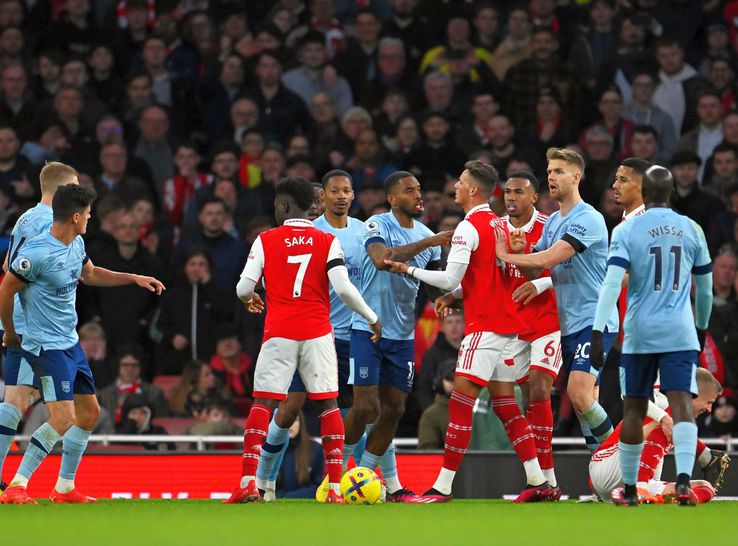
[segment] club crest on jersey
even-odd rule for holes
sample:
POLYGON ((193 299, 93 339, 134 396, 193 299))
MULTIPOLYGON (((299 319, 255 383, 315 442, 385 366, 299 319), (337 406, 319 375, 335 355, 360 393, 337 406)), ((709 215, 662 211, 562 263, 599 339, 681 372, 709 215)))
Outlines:
POLYGON ((26 258, 21 258, 18 263, 18 268, 19 272, 26 273, 30 271, 32 265, 30 260, 26 258))
POLYGON ((364 379, 368 378, 368 367, 361 367, 360 366, 359 371, 360 378, 364 379))
POLYGON ((62 380, 61 385, 63 392, 68 393, 71 391, 71 385, 70 381, 63 381, 62 380))
POLYGON ((285 238, 285 245, 289 248, 293 246, 313 245, 313 237, 311 236, 308 237, 304 236, 294 236, 290 238, 285 238))

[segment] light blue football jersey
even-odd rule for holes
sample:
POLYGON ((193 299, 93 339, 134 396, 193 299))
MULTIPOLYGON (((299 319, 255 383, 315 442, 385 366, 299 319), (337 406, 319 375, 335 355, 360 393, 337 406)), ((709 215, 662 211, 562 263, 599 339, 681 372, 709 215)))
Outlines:
MULTIPOLYGON (((572 257, 553 267, 550 270, 556 297, 562 336, 576 333, 593 324, 600 289, 605 277, 608 248, 608 235, 603 216, 590 205, 581 200, 565 217, 558 210, 550 216, 546 222, 541 238, 535 246, 536 251, 546 250, 561 238, 572 244, 576 251, 572 257)), ((613 309, 606 325, 609 332, 618 332, 619 322, 617 309, 613 309)))
POLYGON ((40 353, 41 348, 48 350, 61 350, 70 348, 78 342, 78 336, 76 331, 77 317, 75 306, 77 285, 82 272, 82 267, 88 260, 83 239, 77 236, 69 246, 64 244, 48 232, 44 232, 27 242, 10 265, 10 272, 28 284, 20 293, 20 302, 26 317, 26 328, 22 342, 23 349, 36 355, 40 353))
MULTIPOLYGON (((45 204, 40 203, 22 214, 16 223, 11 233, 8 251, 8 264, 11 264, 25 244, 27 242, 41 233, 49 230, 53 222, 53 212, 51 207, 45 204)), ((13 319, 16 333, 23 335, 25 329, 26 321, 18 295, 15 295, 13 319)))
POLYGON ((617 265, 629 270, 623 352, 630 354, 647 354, 700 349, 690 299, 692 273, 705 274, 711 272, 711 261, 703 231, 694 221, 667 208, 656 207, 648 209, 645 213, 615 227, 607 265, 617 265))
MULTIPOLYGON (((316 228, 333 235, 339 240, 344 252, 344 257, 350 280, 357 289, 361 288, 362 259, 366 253, 362 241, 365 231, 363 222, 355 218, 348 217, 348 224, 346 228, 338 229, 332 226, 322 214, 313 223, 316 228)), ((332 286, 329 289, 331 306, 330 321, 334 331, 334 336, 338 339, 349 341, 353 312, 336 294, 332 286)))
MULTIPOLYGON (((414 340, 415 318, 415 304, 420 281, 409 276, 399 275, 376 269, 366 251, 362 261, 362 278, 360 291, 366 302, 377 314, 383 324, 382 337, 391 340, 414 340)), ((372 216, 364 223, 363 248, 374 242, 384 243, 387 247, 398 247, 417 242, 435 234, 427 227, 414 219, 412 228, 404 228, 399 223, 392 212, 372 216)), ((430 263, 441 259, 440 247, 435 246, 424 250, 407 262, 411 265, 423 269, 430 263)), ((365 331, 371 331, 365 319, 354 312, 352 328, 365 331)))

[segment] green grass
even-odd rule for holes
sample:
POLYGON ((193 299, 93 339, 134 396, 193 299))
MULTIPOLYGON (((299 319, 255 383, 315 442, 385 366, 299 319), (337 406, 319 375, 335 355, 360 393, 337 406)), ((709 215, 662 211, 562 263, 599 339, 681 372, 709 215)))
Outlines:
POLYGON ((286 544, 302 546, 357 545, 387 546, 500 544, 583 545, 623 544, 638 545, 705 543, 710 544, 732 544, 736 538, 738 502, 716 502, 694 508, 671 506, 643 506, 633 509, 601 505, 578 505, 572 502, 520 505, 498 500, 456 501, 450 504, 424 505, 328 506, 309 501, 279 501, 271 504, 223 506, 218 501, 184 500, 107 500, 95 505, 52 505, 45 501, 37 506, 0 506, 0 521, 3 525, 0 544, 23 544, 31 535, 34 544, 64 543, 105 545, 188 544, 225 546, 229 544, 268 545, 286 544))

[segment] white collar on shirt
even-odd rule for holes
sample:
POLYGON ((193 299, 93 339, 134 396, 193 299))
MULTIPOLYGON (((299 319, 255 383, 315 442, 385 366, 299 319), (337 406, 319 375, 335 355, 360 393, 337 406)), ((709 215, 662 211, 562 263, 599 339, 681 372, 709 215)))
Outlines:
MULTIPOLYGON (((532 231, 533 227, 538 219, 540 214, 538 210, 534 208, 534 211, 532 216, 528 223, 527 223, 521 228, 525 233, 529 233, 532 231)), ((510 221, 509 215, 505 215, 504 217, 507 223, 509 231, 510 230, 518 229, 510 221)))
POLYGON ((467 219, 473 214, 479 211, 486 210, 491 210, 488 204, 484 203, 486 204, 481 204, 474 207, 467 212, 465 216, 465 219, 467 219))
POLYGON ((627 214, 623 213, 622 220, 623 221, 630 219, 636 216, 638 216, 644 213, 645 211, 645 206, 646 205, 642 204, 635 209, 629 213, 627 214))
POLYGON ((307 219, 297 218, 293 218, 295 219, 288 219, 284 221, 283 225, 291 225, 305 227, 309 226, 313 226, 313 222, 307 219))

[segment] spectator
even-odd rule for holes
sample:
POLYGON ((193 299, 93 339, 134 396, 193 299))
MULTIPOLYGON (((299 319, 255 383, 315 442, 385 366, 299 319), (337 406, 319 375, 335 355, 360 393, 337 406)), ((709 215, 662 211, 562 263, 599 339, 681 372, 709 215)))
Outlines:
POLYGON ((724 384, 733 389, 738 389, 738 301, 735 296, 738 291, 738 259, 734 251, 729 248, 717 252, 713 262, 713 289, 714 295, 713 306, 708 329, 709 335, 715 346, 715 364, 722 361, 725 377, 724 384))
POLYGON ((108 195, 112 195, 123 201, 130 203, 140 199, 152 199, 153 195, 145 182, 127 172, 128 162, 128 153, 123 143, 111 142, 100 147, 99 161, 102 171, 95 179, 94 187, 100 199, 108 195))
POLYGON ((434 71, 428 73, 423 80, 423 95, 425 102, 427 111, 440 113, 445 115, 455 131, 458 124, 461 120, 461 114, 459 106, 454 101, 454 88, 453 81, 448 74, 438 71, 434 71))
POLYGON ((211 141, 230 129, 235 141, 240 144, 243 130, 234 135, 234 131, 248 125, 246 128, 253 128, 258 120, 258 110, 253 101, 247 101, 251 104, 243 103, 236 109, 236 103, 240 96, 245 92, 243 59, 237 54, 233 53, 227 56, 220 65, 219 73, 217 78, 213 77, 206 79, 199 92, 199 107, 202 113, 203 129, 211 141), (227 111, 231 113, 231 127, 227 127, 228 121, 222 114, 227 111), (239 119, 233 119, 242 112, 239 119))
POLYGON ((734 286, 738 269, 738 257, 731 250, 727 249, 718 253, 714 260, 713 267, 713 287, 714 299, 713 303, 714 307, 720 307, 728 305, 735 306, 736 300, 736 292, 734 286))
POLYGON ((488 124, 490 120, 499 110, 499 105, 492 94, 485 90, 479 90, 473 98, 471 110, 473 117, 471 121, 466 122, 461 125, 460 130, 456 138, 456 147, 467 156, 481 149, 486 148, 489 143, 489 133, 488 124))
POLYGON ((383 142, 392 137, 396 130, 396 125, 398 120, 409 112, 409 105, 406 96, 399 90, 388 90, 385 95, 379 111, 375 113, 374 127, 383 142))
POLYGON ((664 154, 660 147, 658 134, 652 126, 648 125, 635 125, 633 128, 633 136, 631 145, 633 156, 645 159, 654 163, 667 163, 664 160, 664 154))
POLYGON ((151 171, 159 203, 163 198, 163 188, 166 180, 174 175, 172 146, 169 141, 169 116, 166 110, 160 106, 151 104, 143 109, 138 120, 138 127, 141 134, 133 148, 134 155, 142 160, 147 164, 151 171))
MULTIPOLYGON (((116 428, 117 434, 151 436, 167 435, 166 431, 163 427, 153 424, 152 420, 158 415, 155 410, 152 403, 146 396, 138 394, 132 394, 125 399, 121 412, 124 417, 116 428)), ((166 451, 174 448, 172 444, 164 442, 152 442, 143 440, 138 444, 148 450, 161 451, 166 451)))
MULTIPOLYGON (((183 258, 183 269, 163 297, 157 327, 162 332, 161 354, 158 373, 173 374, 180 373, 186 362, 199 359, 208 360, 214 354, 216 333, 233 317, 234 308, 228 291, 217 284, 214 279, 217 266, 213 262, 210 252, 199 246, 194 246, 187 251, 183 258)), ((205 203, 216 203, 222 207, 221 199, 213 198, 205 203)), ((231 282, 230 289, 235 285, 231 282)))
POLYGON ((185 367, 180 381, 173 391, 169 403, 169 407, 174 414, 197 419, 205 418, 208 405, 213 402, 221 402, 225 400, 224 392, 208 363, 203 361, 197 361, 185 367))
POLYGON ((242 345, 235 330, 230 328, 220 328, 216 335, 216 350, 210 362, 213 372, 222 384, 226 385, 235 398, 243 399, 250 398, 253 390, 253 359, 242 350, 242 345))
POLYGON ((569 63, 581 69, 584 82, 590 89, 594 89, 598 75, 603 64, 611 55, 612 51, 617 45, 617 31, 613 23, 616 15, 615 7, 613 0, 594 0, 588 4, 589 18, 586 24, 575 37, 569 53, 569 63))
POLYGON ((711 57, 709 60, 709 71, 707 75, 709 82, 715 90, 720 98, 723 112, 729 111, 735 108, 738 91, 736 89, 736 73, 731 59, 723 57, 711 57))
POLYGON ((101 407, 114 417, 116 429, 122 427, 129 414, 124 410, 125 402, 130 396, 139 395, 143 398, 154 414, 162 417, 167 415, 166 404, 163 393, 159 388, 143 380, 142 375, 143 356, 139 347, 129 345, 120 347, 116 352, 116 360, 118 367, 118 374, 114 383, 98 391, 97 396, 101 407))
POLYGON ((446 316, 441 321, 441 329, 432 345, 424 355, 418 378, 415 395, 419 408, 423 411, 432 404, 439 384, 436 380, 445 376, 443 371, 456 362, 460 345, 464 335, 464 318, 462 313, 455 313, 446 316))
MULTIPOLYGON (((332 153, 338 148, 341 135, 341 129, 335 105, 327 93, 316 93, 313 97, 311 103, 311 114, 313 121, 312 129, 308 139, 312 144, 313 153, 317 162, 324 170, 333 166, 332 153)), ((342 163, 342 158, 337 163, 342 163)))
POLYGON ((477 46, 483 48, 491 53, 499 43, 501 38, 501 32, 498 10, 491 5, 480 3, 473 10, 472 16, 473 34, 472 42, 477 46))
POLYGON ((632 121, 637 124, 642 124, 652 126, 657 134, 657 139, 660 144, 662 156, 669 159, 677 147, 677 134, 674 122, 670 115, 658 106, 654 104, 653 99, 656 83, 654 78, 649 72, 641 72, 635 74, 632 80, 632 91, 633 101, 627 104, 623 113, 623 117, 632 121))
POLYGON ((535 172, 542 172, 545 168, 544 161, 546 150, 551 147, 563 147, 576 140, 574 128, 568 119, 562 115, 560 98, 554 88, 542 88, 539 94, 536 106, 536 119, 524 130, 522 140, 529 148, 529 156, 533 159, 535 172))
POLYGON ((714 59, 723 59, 727 61, 731 64, 735 61, 735 54, 732 50, 727 28, 724 22, 717 22, 712 22, 707 28, 705 33, 706 49, 704 53, 704 59, 699 67, 700 74, 709 77, 711 62, 714 59))
POLYGON ((507 165, 516 153, 517 149, 515 141, 515 128, 508 116, 501 114, 497 114, 492 117, 488 123, 489 144, 490 158, 492 163, 499 172, 505 172, 507 165))
POLYGON ((5 193, 12 196, 25 197, 32 197, 34 191, 26 177, 26 173, 29 167, 29 163, 27 159, 19 155, 20 142, 14 129, 6 126, 7 127, 0 127, 0 185, 5 193))
POLYGON ((2 93, 0 100, 0 126, 11 126, 24 142, 32 136, 31 131, 36 123, 36 116, 39 105, 29 92, 27 74, 23 66, 19 64, 10 64, 4 66, 0 75, 0 89, 2 93))
POLYGON ((94 47, 88 59, 88 61, 91 73, 87 83, 92 94, 106 105, 107 109, 115 111, 121 98, 123 87, 123 83, 115 68, 115 59, 111 46, 106 43, 98 43, 94 47))
POLYGON ((135 142, 139 134, 137 124, 140 116, 143 109, 153 104, 155 100, 152 89, 152 79, 148 72, 144 70, 131 71, 126 77, 125 82, 125 95, 119 102, 118 111, 118 115, 124 123, 126 127, 126 134, 130 142, 135 142))
POLYGON ((384 21, 381 34, 384 37, 392 37, 402 40, 412 70, 419 65, 422 54, 437 44, 437 38, 427 21, 417 15, 415 11, 417 2, 413 0, 390 0, 392 11, 392 16, 384 21))
POLYGON ((62 53, 55 49, 46 49, 39 54, 38 59, 38 75, 34 86, 33 93, 37 100, 41 101, 53 98, 59 90, 60 82, 61 65, 63 61, 62 53))
POLYGON ((714 148, 711 158, 712 171, 708 178, 703 179, 703 190, 723 200, 726 206, 731 207, 730 196, 734 187, 738 184, 738 152, 735 147, 727 143, 723 142, 714 148))
POLYGON ((371 8, 363 8, 356 13, 355 28, 356 37, 348 37, 344 46, 336 54, 333 58, 333 62, 341 75, 346 78, 351 88, 353 97, 359 97, 364 84, 371 80, 376 72, 377 52, 381 27, 381 22, 377 14, 371 8))
MULTIPOLYGON (((406 51, 402 41, 398 38, 386 37, 380 40, 377 47, 377 61, 376 74, 363 86, 360 96, 360 104, 373 113, 379 108, 382 98, 391 90, 399 90, 407 97, 415 97, 417 81, 411 69, 407 66, 406 51)), ((410 100, 411 104, 415 102, 410 100)))
MULTIPOLYGON (((187 434, 201 436, 218 436, 241 435, 243 432, 243 427, 235 424, 232 420, 232 416, 229 406, 222 400, 214 399, 209 401, 206 407, 198 416, 199 421, 193 425, 188 429, 187 434)), ((215 449, 219 448, 216 444, 215 449)))
POLYGON ((89 127, 82 118, 84 106, 84 98, 82 92, 76 87, 61 87, 53 102, 53 112, 50 113, 51 121, 45 116, 39 119, 39 131, 43 132, 50 124, 59 124, 68 136, 69 140, 69 148, 64 154, 79 158, 85 158, 94 157, 96 150, 92 133, 89 127))
POLYGON ((410 158, 419 150, 420 144, 420 137, 417 123, 412 115, 406 115, 398 121, 395 137, 387 143, 387 147, 392 154, 391 161, 401 169, 406 170, 410 168, 410 158))
POLYGON ((449 422, 449 401, 453 386, 455 366, 455 361, 446 361, 438 371, 434 379, 433 384, 436 393, 432 404, 423 411, 418 426, 418 450, 434 450, 443 449, 444 441, 449 422))
MULTIPOLYGON (((230 107, 230 121, 223 127, 218 140, 232 142, 240 147, 242 145, 245 132, 258 126, 259 116, 259 112, 258 105, 250 98, 243 97, 234 99, 230 107)), ((209 119, 206 114, 205 119, 209 119)))
POLYGON ((104 41, 104 37, 100 29, 93 24, 94 19, 91 13, 89 0, 66 0, 64 4, 65 10, 53 28, 53 35, 46 38, 68 54, 75 54, 85 56, 91 53, 94 44, 104 41))
POLYGON ((79 339, 80 344, 90 365, 97 389, 105 388, 116 380, 118 370, 116 364, 108 354, 108 350, 106 336, 104 331, 100 324, 95 322, 87 322, 80 327, 78 331, 79 339))
POLYGON ((507 23, 507 35, 492 53, 492 58, 490 62, 490 66, 498 79, 503 81, 509 68, 530 57, 531 51, 530 43, 531 37, 531 26, 528 14, 522 6, 514 7, 509 13, 507 23))
POLYGON ((699 169, 701 161, 696 153, 689 151, 679 151, 671 158, 671 167, 675 180, 675 193, 672 199, 672 207, 676 212, 686 215, 697 223, 705 233, 709 234, 714 216, 725 208, 720 199, 701 189, 699 179, 699 169))
POLYGON ((206 173, 198 171, 198 166, 201 161, 201 157, 194 142, 188 142, 179 145, 176 149, 174 160, 177 172, 173 177, 165 181, 163 189, 163 207, 173 225, 181 228, 185 213, 194 199, 196 192, 212 184, 213 177, 206 173))
POLYGON ((289 444, 282 463, 275 487, 277 498, 314 498, 318 487, 325 473, 324 468, 324 458, 319 444, 311 440, 306 425, 305 415, 301 412, 289 430, 289 444))
POLYGON ((616 85, 606 89, 600 94, 598 102, 598 110, 600 114, 600 119, 598 123, 612 134, 614 143, 613 154, 615 158, 622 159, 632 156, 632 134, 635 123, 631 121, 623 118, 623 103, 622 96, 616 85))
MULTIPOLYGON (((125 0, 123 4, 124 14, 119 18, 111 37, 115 53, 116 63, 120 68, 121 73, 128 73, 133 60, 140 61, 141 52, 145 39, 150 35, 148 11, 149 7, 147 0, 125 0)), ((158 31, 164 30, 161 21, 157 26, 158 31)))
POLYGON ((714 91, 704 91, 699 96, 697 104, 697 113, 700 122, 698 126, 682 135, 677 145, 678 150, 687 150, 695 153, 701 158, 701 164, 698 176, 703 181, 704 166, 718 144, 723 141, 722 116, 722 108, 720 98, 714 91))
MULTIPOLYGON (((359 191, 364 183, 368 183, 372 181, 381 183, 393 172, 397 170, 395 166, 389 164, 384 161, 384 155, 380 146, 376 132, 372 129, 363 129, 357 136, 354 153, 353 157, 346 163, 346 167, 352 173, 354 191, 359 191)), ((314 178, 309 178, 309 180, 314 180, 314 178)))
POLYGON ((719 437, 725 440, 730 439, 738 434, 738 403, 735 399, 725 396, 720 396, 715 402, 711 414, 705 419, 703 432, 708 436, 719 437))
POLYGON ((614 158, 614 139, 611 133, 604 127, 600 125, 594 125, 585 131, 581 140, 583 145, 586 159, 586 166, 583 179, 580 185, 580 190, 583 200, 589 203, 600 203, 605 190, 611 186, 614 172, 618 165, 618 160, 614 158))
MULTIPOLYGON (((418 150, 408 158, 408 163, 412 172, 421 179, 433 176, 443 178, 445 174, 453 175, 462 171, 465 160, 465 156, 456 148, 453 142, 449 137, 450 123, 443 113, 431 111, 424 116, 422 126, 423 140, 418 150)), ((377 180, 384 180, 383 176, 378 176, 377 180)))

